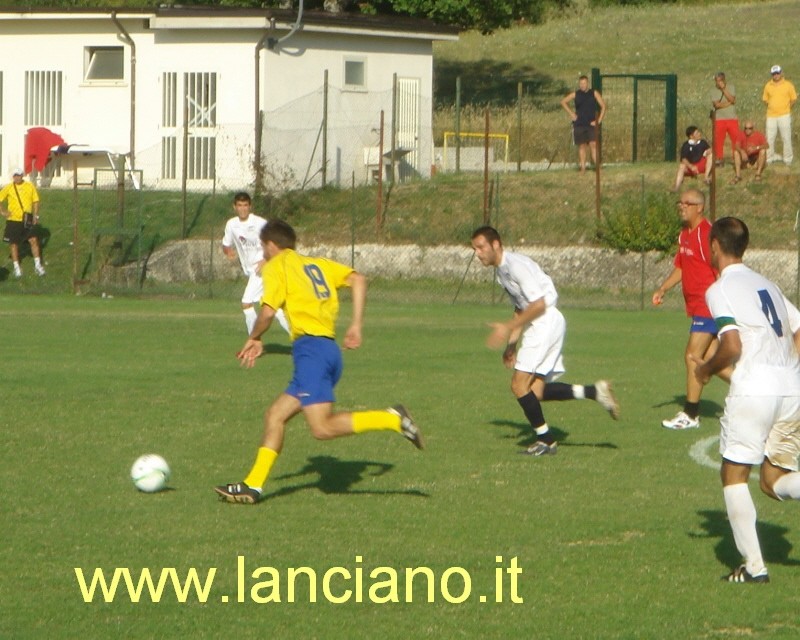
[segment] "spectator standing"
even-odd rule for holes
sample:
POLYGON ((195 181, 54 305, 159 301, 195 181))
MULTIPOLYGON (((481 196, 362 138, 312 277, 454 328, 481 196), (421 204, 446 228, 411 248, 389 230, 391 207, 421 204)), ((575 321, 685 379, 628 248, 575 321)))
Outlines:
POLYGON ((46 272, 42 264, 38 236, 39 212, 39 197, 37 189, 31 182, 25 181, 23 168, 16 168, 12 176, 12 182, 0 190, 0 203, 6 202, 6 207, 0 206, 0 215, 6 218, 3 240, 9 244, 13 266, 13 271, 16 278, 22 278, 19 253, 19 245, 25 241, 29 242, 34 260, 34 268, 37 276, 44 276, 46 272))
POLYGON ((767 106, 766 119, 766 135, 768 147, 765 161, 769 164, 775 162, 778 158, 775 153, 775 142, 779 132, 782 143, 782 160, 788 166, 793 162, 793 150, 791 136, 791 109, 797 99, 797 94, 794 85, 784 77, 782 68, 778 65, 774 65, 771 69, 771 80, 767 82, 763 90, 762 99, 767 106))
POLYGON ((714 116, 714 128, 713 153, 718 166, 723 166, 724 150, 724 144, 726 136, 730 138, 732 159, 735 152, 736 138, 739 132, 739 125, 735 107, 736 99, 735 87, 727 81, 724 72, 720 71, 714 75, 715 87, 710 93, 714 116))

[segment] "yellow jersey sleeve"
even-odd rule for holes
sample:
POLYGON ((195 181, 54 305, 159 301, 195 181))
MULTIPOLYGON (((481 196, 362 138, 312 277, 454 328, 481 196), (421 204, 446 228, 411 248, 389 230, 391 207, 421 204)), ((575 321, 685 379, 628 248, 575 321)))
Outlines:
POLYGON ((347 266, 325 258, 303 256, 292 250, 285 250, 267 262, 262 272, 264 283, 264 293, 261 302, 276 310, 283 308, 291 329, 292 340, 304 335, 335 338, 335 325, 339 312, 338 289, 348 285, 348 278, 354 270, 347 266))

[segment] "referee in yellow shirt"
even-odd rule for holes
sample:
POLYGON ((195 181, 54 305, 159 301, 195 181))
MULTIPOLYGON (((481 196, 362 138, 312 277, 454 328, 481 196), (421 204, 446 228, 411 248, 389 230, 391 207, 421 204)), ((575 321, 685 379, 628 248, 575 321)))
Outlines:
POLYGON ((31 247, 31 252, 34 258, 36 275, 45 276, 45 270, 41 262, 39 243, 36 233, 39 217, 39 195, 34 185, 24 180, 24 171, 20 167, 14 170, 11 183, 0 189, 0 213, 6 220, 3 241, 9 244, 13 265, 14 275, 17 279, 22 277, 22 273, 19 260, 19 245, 27 240, 31 247), (26 212, 32 216, 26 226, 25 217, 26 212), (6 206, 2 207, 4 201, 6 206))
POLYGON ((361 345, 363 315, 366 299, 366 278, 349 267, 324 258, 302 256, 295 251, 296 235, 292 227, 284 221, 273 220, 263 227, 260 236, 266 262, 262 272, 265 287, 259 318, 237 357, 243 366, 251 368, 263 352, 262 334, 268 330, 277 311, 283 308, 291 329, 294 372, 288 387, 265 412, 263 437, 253 467, 243 481, 214 487, 217 494, 227 502, 253 504, 262 498, 262 488, 283 445, 286 423, 302 411, 315 439, 325 440, 370 431, 392 431, 402 434, 419 449, 423 448, 421 433, 408 412, 402 405, 379 411, 333 412, 334 388, 341 376, 343 366, 340 348, 335 341, 335 323, 339 312, 338 288, 350 287, 352 291, 353 315, 343 341, 344 349, 356 349, 361 345))

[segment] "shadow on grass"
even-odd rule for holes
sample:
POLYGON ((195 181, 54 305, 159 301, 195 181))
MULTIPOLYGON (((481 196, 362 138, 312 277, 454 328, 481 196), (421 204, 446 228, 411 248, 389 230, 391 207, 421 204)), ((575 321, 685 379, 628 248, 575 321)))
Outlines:
POLYGON ((274 343, 265 343, 263 349, 263 354, 288 355, 292 355, 292 346, 290 345, 274 343))
MULTIPOLYGON (((700 400, 700 418, 714 419, 722 415, 724 407, 716 402, 703 399, 700 400)), ((684 404, 686 399, 686 395, 676 395, 670 400, 665 400, 662 402, 652 405, 652 408, 656 409, 668 407, 672 407, 674 411, 673 415, 679 411, 683 410, 684 404)), ((673 417, 669 415, 665 415, 664 418, 673 417)))
POLYGON ((344 461, 331 456, 315 456, 308 458, 307 464, 296 472, 275 477, 276 481, 312 476, 311 480, 302 484, 284 487, 266 496, 265 500, 269 501, 279 497, 290 495, 302 490, 315 489, 327 494, 407 495, 418 497, 430 497, 427 493, 415 489, 407 490, 365 490, 352 488, 368 476, 375 477, 381 476, 391 471, 394 465, 387 463, 359 460, 344 461))
MULTIPOLYGON (((741 556, 736 547, 726 512, 719 510, 699 510, 698 514, 703 520, 700 524, 705 534, 688 533, 691 538, 719 538, 719 542, 714 546, 715 555, 722 565, 733 568, 741 564, 741 556)), ((771 563, 790 566, 800 566, 800 560, 789 558, 793 546, 786 538, 789 529, 763 521, 758 521, 757 526, 758 534, 764 560, 767 565, 771 563)))
MULTIPOLYGON (((505 420, 494 420, 489 423, 495 426, 509 427, 516 429, 519 432, 501 436, 502 438, 511 439, 517 439, 520 447, 528 447, 536 441, 536 436, 532 433, 530 425, 527 423, 505 420)), ((571 442, 569 439, 569 433, 549 424, 549 428, 558 443, 559 448, 564 447, 584 447, 614 449, 619 448, 616 444, 609 442, 571 442)))

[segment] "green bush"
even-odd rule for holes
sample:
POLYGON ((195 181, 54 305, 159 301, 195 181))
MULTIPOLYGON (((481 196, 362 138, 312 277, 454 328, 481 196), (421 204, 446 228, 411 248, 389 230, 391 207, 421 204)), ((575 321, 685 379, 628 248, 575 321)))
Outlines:
POLYGON ((644 195, 636 194, 629 194, 615 201, 605 215, 599 229, 599 236, 602 243, 621 252, 634 251, 658 251, 666 253, 673 250, 680 230, 680 220, 677 214, 674 199, 670 194, 652 192, 644 195))

